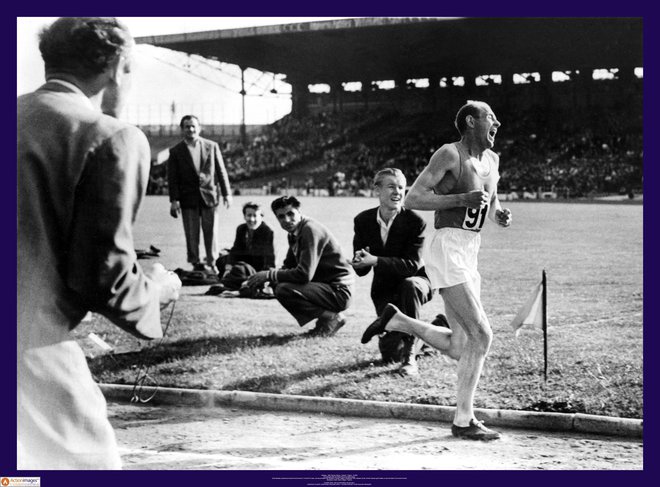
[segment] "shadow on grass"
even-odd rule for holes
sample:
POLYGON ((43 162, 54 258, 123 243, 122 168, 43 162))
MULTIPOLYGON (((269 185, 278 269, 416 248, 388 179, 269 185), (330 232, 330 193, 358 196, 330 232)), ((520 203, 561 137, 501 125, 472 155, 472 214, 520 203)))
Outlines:
POLYGON ((363 361, 348 365, 339 365, 305 370, 285 375, 281 374, 272 374, 226 384, 221 389, 228 390, 237 390, 273 393, 280 393, 289 386, 314 377, 327 377, 337 373, 344 379, 339 382, 333 382, 317 387, 313 387, 301 390, 300 394, 304 395, 321 396, 342 384, 349 383, 357 384, 363 382, 367 382, 373 378, 382 375, 391 373, 390 368, 380 367, 372 372, 365 373, 358 378, 349 376, 351 372, 360 372, 367 368, 372 368, 373 360, 363 360, 363 361))
POLYGON ((102 370, 109 372, 115 372, 141 365, 154 366, 175 359, 180 360, 212 354, 227 355, 243 350, 258 347, 282 346, 291 342, 308 338, 307 334, 290 334, 284 335, 271 334, 260 336, 246 336, 208 337, 175 341, 147 347, 141 350, 112 355, 105 355, 88 360, 91 371, 102 370))

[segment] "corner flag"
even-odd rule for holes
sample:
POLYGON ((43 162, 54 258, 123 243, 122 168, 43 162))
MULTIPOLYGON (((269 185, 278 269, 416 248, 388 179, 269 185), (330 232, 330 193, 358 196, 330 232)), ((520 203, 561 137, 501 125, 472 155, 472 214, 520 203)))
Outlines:
POLYGON ((543 283, 541 280, 539 283, 535 285, 528 299, 511 322, 511 325, 517 337, 523 325, 531 325, 542 329, 544 316, 542 303, 543 283))
POLYGON ((532 293, 511 323, 517 337, 522 326, 526 324, 536 326, 543 331, 544 345, 544 380, 547 381, 547 288, 546 273, 543 269, 541 282, 534 287, 532 293))

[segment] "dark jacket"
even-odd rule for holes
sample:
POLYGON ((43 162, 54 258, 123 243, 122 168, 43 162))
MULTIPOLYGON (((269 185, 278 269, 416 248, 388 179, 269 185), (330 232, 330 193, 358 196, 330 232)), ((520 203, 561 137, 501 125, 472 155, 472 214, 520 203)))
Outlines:
POLYGON ((347 258, 343 256, 340 246, 335 238, 326 227, 311 218, 303 217, 298 235, 288 234, 289 247, 282 269, 277 271, 276 282, 291 282, 305 284, 309 282, 320 282, 332 285, 349 286, 354 285, 354 272, 347 258))
POLYGON ((275 267, 275 258, 273 240, 273 231, 264 221, 254 230, 251 242, 248 242, 248 227, 246 223, 241 224, 237 227, 235 239, 234 243, 226 259, 227 264, 233 265, 240 261, 247 262, 257 271, 269 269, 275 267))
MULTIPOLYGON (((425 276, 421 256, 426 225, 423 219, 413 211, 403 208, 397 216, 391 226, 386 244, 382 243, 377 217, 378 207, 361 212, 354 219, 354 235, 353 244, 354 252, 369 247, 370 253, 378 258, 378 263, 374 268, 374 274, 371 291, 371 297, 374 302, 385 300, 395 294, 402 280, 415 275, 425 276)), ((359 276, 367 275, 371 268, 356 270, 359 276)))
POLYGON ((230 187, 227 174, 218 143, 200 137, 201 149, 201 161, 199 175, 196 170, 191 156, 184 140, 171 148, 168 163, 168 184, 170 201, 179 201, 182 208, 196 208, 201 205, 212 207, 219 205, 220 197, 230 195, 230 187))

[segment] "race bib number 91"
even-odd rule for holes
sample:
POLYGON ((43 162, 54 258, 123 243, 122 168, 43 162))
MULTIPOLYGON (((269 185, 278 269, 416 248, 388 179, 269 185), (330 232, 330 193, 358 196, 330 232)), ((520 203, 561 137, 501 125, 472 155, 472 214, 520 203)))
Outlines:
POLYGON ((489 205, 485 205, 480 208, 466 208, 466 210, 462 226, 463 229, 474 231, 478 231, 483 227, 489 207, 489 205))

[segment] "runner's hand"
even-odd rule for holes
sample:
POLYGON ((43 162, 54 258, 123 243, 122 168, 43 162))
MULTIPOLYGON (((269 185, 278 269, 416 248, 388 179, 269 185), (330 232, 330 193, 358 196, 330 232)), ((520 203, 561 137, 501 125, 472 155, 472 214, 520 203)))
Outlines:
POLYGON ((507 207, 501 210, 497 210, 495 216, 496 216, 496 220, 499 225, 503 227, 507 227, 511 225, 512 219, 511 212, 507 207))
POLYGON ((477 189, 464 194, 465 204, 468 208, 481 208, 489 203, 489 193, 482 189, 477 189))

